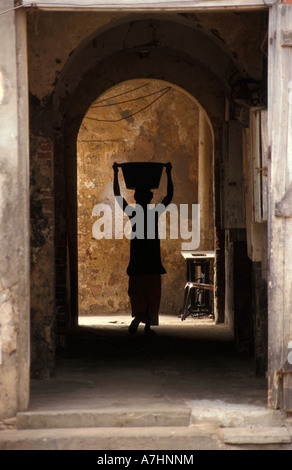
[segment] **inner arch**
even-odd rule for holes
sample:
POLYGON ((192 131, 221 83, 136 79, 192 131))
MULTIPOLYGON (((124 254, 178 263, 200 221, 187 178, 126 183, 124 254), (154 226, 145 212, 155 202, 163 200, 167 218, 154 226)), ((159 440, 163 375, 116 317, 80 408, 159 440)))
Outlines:
MULTIPOLYGON (((173 169, 174 195, 173 201, 179 208, 181 204, 188 204, 191 217, 191 204, 201 204, 201 220, 200 249, 214 249, 213 166, 213 132, 207 115, 196 99, 180 87, 166 81, 147 78, 128 80, 110 88, 93 102, 85 115, 79 130, 77 141, 78 255, 79 299, 79 315, 97 315, 129 312, 129 305, 126 270, 129 256, 129 241, 125 236, 122 240, 110 239, 95 240, 92 236, 92 226, 95 219, 92 215, 93 207, 97 204, 108 204, 114 215, 113 176, 112 166, 114 162, 143 161, 171 162, 173 169)), ((178 315, 182 304, 184 287, 186 280, 186 266, 181 254, 182 238, 171 239, 167 230, 167 240, 161 240, 161 247, 163 262, 167 272, 163 277, 163 292, 161 304, 161 313, 178 315)), ((163 175, 159 189, 155 191, 153 203, 161 202, 166 192, 166 176, 163 175)), ((133 203, 133 191, 127 190, 120 174, 120 181, 122 192, 128 202, 133 203)))

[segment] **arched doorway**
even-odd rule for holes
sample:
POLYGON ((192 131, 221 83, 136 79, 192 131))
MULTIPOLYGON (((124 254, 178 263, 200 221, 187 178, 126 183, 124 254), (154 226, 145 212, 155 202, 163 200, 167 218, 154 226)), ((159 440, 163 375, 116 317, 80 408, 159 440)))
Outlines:
POLYGON ((75 51, 63 72, 57 88, 54 101, 55 111, 55 173, 66 180, 56 184, 56 194, 58 194, 58 206, 56 212, 56 250, 67 255, 62 264, 56 266, 56 275, 67 288, 68 303, 66 328, 77 324, 78 316, 78 261, 77 198, 77 150, 76 145, 79 129, 86 113, 93 102, 107 90, 120 83, 133 79, 133 70, 136 79, 151 80, 160 80, 181 88, 199 101, 209 117, 214 134, 214 178, 213 182, 216 252, 215 275, 215 308, 218 323, 224 321, 225 299, 225 234, 221 224, 220 167, 222 154, 221 139, 222 134, 221 129, 227 119, 235 119, 236 104, 231 100, 232 83, 230 79, 242 74, 233 57, 201 30, 182 19, 162 16, 158 19, 138 18, 130 24, 122 22, 111 29, 102 31, 91 37, 75 51), (171 38, 174 25, 180 40, 174 44, 171 38), (202 54, 201 44, 209 54, 202 54), (109 49, 105 50, 101 44, 109 44, 109 49), (153 27, 157 33, 153 37, 153 27), (69 269, 63 271, 66 264, 69 269), (146 40, 147 47, 142 47, 146 40), (191 40, 194 47, 189 47, 191 40))
MULTIPOLYGON (((217 190, 215 213, 215 226, 218 251, 215 272, 216 283, 215 290, 218 294, 215 301, 220 321, 224 319, 224 274, 216 274, 218 270, 224 271, 224 253, 220 248, 220 244, 224 242, 224 235, 220 228, 219 168, 218 164, 220 153, 220 123, 224 121, 225 113, 225 95, 218 81, 209 71, 201 68, 198 64, 190 63, 176 53, 158 48, 149 53, 145 72, 145 64, 135 50, 123 52, 124 54, 114 55, 95 67, 80 84, 76 92, 72 95, 66 111, 65 119, 56 137, 55 147, 56 151, 56 170, 58 174, 64 173, 67 181, 67 196, 64 192, 64 187, 60 187, 59 212, 60 210, 60 201, 63 200, 63 209, 66 213, 66 228, 64 219, 57 216, 56 225, 58 227, 56 245, 58 251, 58 244, 61 252, 67 251, 64 247, 64 239, 68 244, 68 248, 70 271, 70 318, 69 323, 76 324, 78 315, 77 238, 76 213, 76 180, 77 175, 76 158, 76 141, 80 126, 84 116, 92 102, 105 91, 109 88, 109 84, 120 83, 133 77, 131 70, 135 70, 136 78, 150 79, 154 77, 159 80, 164 80, 182 88, 191 95, 196 97, 200 96, 200 103, 207 112, 214 131, 215 184, 215 194, 217 190)), ((60 108, 58 116, 65 118, 60 108)), ((63 272, 63 278, 68 275, 63 272)))
MULTIPOLYGON (((126 270, 129 256, 129 242, 127 237, 117 237, 112 226, 115 213, 112 166, 114 162, 141 161, 171 162, 174 188, 174 197, 172 203, 176 205, 178 217, 182 205, 188 205, 188 215, 191 226, 192 204, 200 204, 200 240, 196 247, 202 250, 214 250, 213 159, 213 135, 208 118, 198 102, 184 90, 168 82, 150 79, 134 79, 116 85, 94 101, 86 113, 78 134, 77 145, 78 251, 78 281, 79 315, 115 314, 129 311, 126 270), (109 229, 111 233, 98 240, 94 238, 92 229, 95 219, 93 212, 95 204, 107 204, 110 211, 109 229)), ((183 240, 178 220, 171 223, 177 224, 177 235, 170 236, 169 226, 171 222, 169 219, 166 236, 161 241, 163 263, 167 272, 163 279, 163 292, 160 312, 178 316, 182 305, 184 288, 186 281, 186 269, 185 262, 181 254, 183 240)), ((166 176, 163 176, 159 189, 154 192, 153 204, 160 202, 166 194, 166 176)), ((133 191, 126 189, 121 175, 121 184, 124 196, 128 203, 134 203, 133 191)), ((195 233, 189 235, 188 243, 191 247, 195 233)))

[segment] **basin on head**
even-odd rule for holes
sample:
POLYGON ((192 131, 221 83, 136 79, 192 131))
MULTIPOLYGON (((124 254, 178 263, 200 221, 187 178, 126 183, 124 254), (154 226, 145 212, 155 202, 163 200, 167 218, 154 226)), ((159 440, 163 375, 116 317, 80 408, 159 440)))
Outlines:
POLYGON ((127 162, 129 163, 118 164, 122 169, 123 174, 126 186, 129 189, 136 189, 142 187, 146 187, 152 189, 156 189, 159 187, 162 171, 165 164, 156 162, 127 162))

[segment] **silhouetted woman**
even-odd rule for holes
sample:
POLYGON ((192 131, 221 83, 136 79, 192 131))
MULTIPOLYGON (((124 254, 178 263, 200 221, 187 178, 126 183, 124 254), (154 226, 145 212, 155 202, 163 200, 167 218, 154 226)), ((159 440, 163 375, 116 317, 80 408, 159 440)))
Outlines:
MULTIPOLYGON (((153 197, 153 193, 149 187, 140 187, 135 190, 134 197, 136 202, 143 210, 142 219, 137 218, 137 212, 132 213, 131 215, 127 214, 132 222, 132 233, 134 232, 136 236, 131 238, 130 252, 130 259, 127 271, 129 278, 129 287, 128 292, 131 303, 133 319, 129 327, 129 333, 134 334, 137 330, 140 323, 145 323, 145 335, 154 334, 149 325, 159 325, 159 311, 161 295, 161 277, 166 271, 161 262, 160 243, 158 228, 158 220, 161 213, 171 202, 173 195, 173 185, 171 175, 172 166, 169 162, 166 166, 167 180, 167 194, 161 203, 159 214, 157 210, 148 207, 153 197), (140 226, 137 228, 137 219, 140 226)), ((113 166, 114 172, 114 193, 123 210, 127 213, 126 208, 128 205, 124 198, 121 197, 118 179, 118 166, 115 162, 113 166)))

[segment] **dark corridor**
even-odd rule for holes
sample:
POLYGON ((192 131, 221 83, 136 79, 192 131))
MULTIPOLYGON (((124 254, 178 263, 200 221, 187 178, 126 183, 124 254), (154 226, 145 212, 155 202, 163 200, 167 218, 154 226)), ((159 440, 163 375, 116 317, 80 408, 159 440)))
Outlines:
POLYGON ((255 377, 252 357, 236 354, 231 333, 225 324, 216 325, 210 318, 196 319, 189 318, 182 323, 179 318, 162 316, 154 337, 144 336, 142 327, 133 337, 128 332, 129 316, 104 317, 97 327, 79 326, 72 330, 67 351, 58 355, 54 377, 40 381, 32 381, 31 410, 46 409, 125 409, 158 409, 165 407, 187 407, 206 399, 212 404, 266 406, 266 384, 264 378, 255 377))

